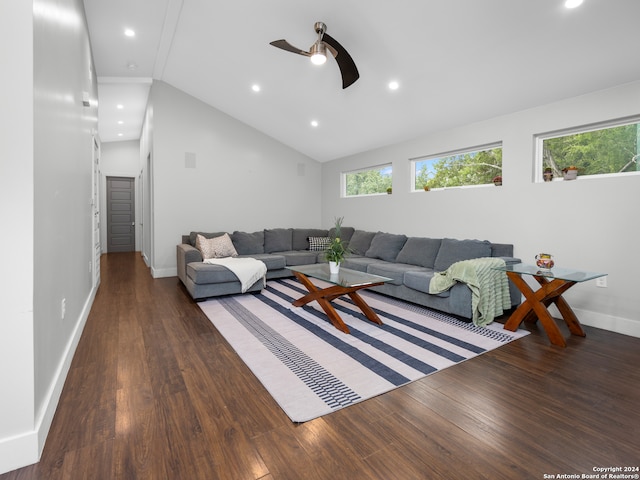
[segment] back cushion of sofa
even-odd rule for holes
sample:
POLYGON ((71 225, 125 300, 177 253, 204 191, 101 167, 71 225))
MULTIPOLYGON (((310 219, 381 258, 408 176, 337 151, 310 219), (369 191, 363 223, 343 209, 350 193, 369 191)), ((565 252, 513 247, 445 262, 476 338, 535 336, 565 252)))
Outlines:
POLYGON ((353 254, 360 255, 364 255, 370 247, 372 240, 376 234, 375 232, 364 232, 366 231, 355 230, 350 240, 348 245, 353 254))
POLYGON ((294 228, 292 234, 292 250, 309 250, 309 237, 327 237, 329 232, 325 229, 316 229, 294 228))
MULTIPOLYGON (((345 242, 350 242, 355 231, 356 230, 352 227, 348 227, 342 226, 341 229, 341 240, 345 242)), ((328 236, 333 238, 333 237, 335 233, 335 228, 333 227, 328 231, 328 236)))
POLYGON ((264 231, 260 231, 251 233, 236 231, 231 235, 232 241, 239 255, 259 254, 264 253, 264 231))
POLYGON ((491 245, 489 241, 471 240, 461 240, 445 238, 443 239, 435 261, 434 268, 435 271, 444 271, 455 262, 477 258, 491 257, 491 245))
POLYGON ((405 235, 399 234, 394 234, 381 232, 377 232, 371 242, 370 248, 366 251, 365 256, 371 258, 378 258, 390 262, 394 262, 396 258, 406 242, 407 238, 405 235))
POLYGON ((396 258, 396 262, 420 266, 428 268, 433 268, 435 263, 436 258, 441 245, 442 239, 438 239, 418 237, 409 237, 396 258))
POLYGON ((199 234, 208 239, 219 237, 225 234, 227 232, 197 232, 191 231, 189 237, 189 241, 190 245, 195 247, 196 245, 197 235, 199 234))
POLYGON ((264 252, 267 253, 288 251, 292 251, 292 229, 278 228, 274 229, 264 229, 264 252))

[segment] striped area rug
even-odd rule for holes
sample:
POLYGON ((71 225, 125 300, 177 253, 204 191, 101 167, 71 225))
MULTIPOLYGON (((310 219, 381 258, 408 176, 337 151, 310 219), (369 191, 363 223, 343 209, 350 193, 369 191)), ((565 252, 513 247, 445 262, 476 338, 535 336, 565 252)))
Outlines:
MULTIPOLYGON (((291 302, 308 292, 296 279, 269 280, 266 288, 260 293, 223 297, 200 302, 199 306, 290 418, 293 422, 304 422, 378 395, 498 347, 529 333, 522 330, 515 332, 505 331, 499 323, 480 328, 449 316, 368 291, 359 292, 385 324, 381 326, 369 322, 347 296, 332 302, 351 331, 350 335, 342 333, 334 327, 316 302, 303 307, 293 307, 291 302)), ((327 285, 318 280, 313 281, 320 286, 327 285)))

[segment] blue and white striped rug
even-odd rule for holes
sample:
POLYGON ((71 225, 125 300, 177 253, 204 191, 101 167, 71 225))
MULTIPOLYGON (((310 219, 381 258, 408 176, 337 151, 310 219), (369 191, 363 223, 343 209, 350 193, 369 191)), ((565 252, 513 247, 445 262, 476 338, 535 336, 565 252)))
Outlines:
POLYGON ((350 336, 334 328, 316 301, 304 307, 293 307, 291 302, 308 292, 296 279, 269 280, 266 288, 260 294, 248 294, 218 298, 199 303, 200 307, 290 418, 293 422, 304 422, 378 395, 455 364, 469 359, 528 334, 522 330, 515 332, 503 330, 501 323, 480 327, 459 321, 449 316, 367 291, 359 291, 385 324, 381 326, 369 322, 347 296, 336 299, 333 304, 351 331, 350 336))

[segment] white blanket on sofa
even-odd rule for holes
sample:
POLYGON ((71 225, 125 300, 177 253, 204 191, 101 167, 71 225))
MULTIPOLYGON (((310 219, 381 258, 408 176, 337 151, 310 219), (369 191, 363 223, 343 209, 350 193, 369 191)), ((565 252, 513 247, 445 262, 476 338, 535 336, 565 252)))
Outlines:
POLYGON ((241 284, 241 290, 243 294, 257 281, 261 278, 263 279, 263 286, 266 286, 266 276, 267 268, 264 262, 251 258, 225 257, 227 258, 212 258, 204 260, 204 263, 219 265, 227 268, 237 277, 241 284))

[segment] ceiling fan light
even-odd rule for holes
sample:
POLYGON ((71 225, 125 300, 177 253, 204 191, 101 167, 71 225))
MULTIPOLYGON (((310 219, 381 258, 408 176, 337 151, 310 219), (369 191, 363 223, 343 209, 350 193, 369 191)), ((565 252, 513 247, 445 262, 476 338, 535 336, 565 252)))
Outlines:
POLYGON ((310 53, 311 62, 316 65, 323 65, 326 61, 326 49, 324 44, 320 42, 316 42, 311 48, 310 53))

